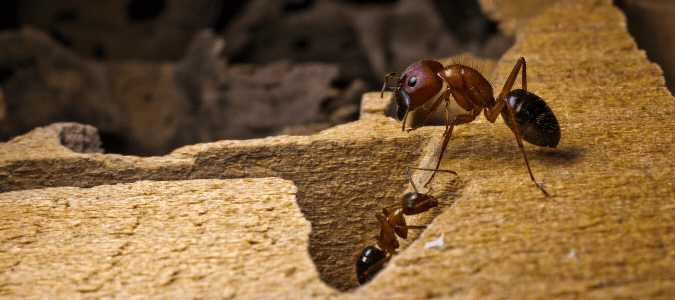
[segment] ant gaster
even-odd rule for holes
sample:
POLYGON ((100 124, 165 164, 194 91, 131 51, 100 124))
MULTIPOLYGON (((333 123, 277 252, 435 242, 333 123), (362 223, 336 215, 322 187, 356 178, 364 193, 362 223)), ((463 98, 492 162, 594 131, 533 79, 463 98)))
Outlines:
POLYGON ((449 172, 457 175, 455 172, 447 170, 441 170, 407 167, 406 172, 414 191, 404 195, 402 201, 383 207, 382 214, 379 213, 375 214, 381 226, 380 234, 375 238, 380 249, 373 246, 369 246, 363 249, 356 262, 356 270, 359 283, 363 284, 368 281, 380 271, 385 263, 389 261, 396 252, 400 245, 396 236, 406 240, 408 229, 423 229, 427 226, 419 225, 407 225, 403 215, 414 215, 422 213, 438 206, 439 202, 435 197, 421 193, 419 193, 410 176, 409 168, 421 170, 449 172))
MULTIPOLYGON (((492 86, 479 72, 472 68, 459 64, 444 67, 441 63, 431 60, 424 60, 413 63, 399 76, 399 80, 394 92, 394 98, 397 104, 397 118, 403 121, 403 130, 405 130, 407 116, 411 112, 435 99, 426 115, 425 120, 445 101, 447 119, 446 124, 445 137, 438 160, 436 171, 440 166, 441 160, 455 125, 472 122, 482 111, 489 122, 494 123, 500 113, 509 128, 514 133, 532 181, 545 195, 550 196, 536 181, 532 173, 523 147, 522 140, 539 146, 555 148, 559 142, 561 135, 558 121, 550 108, 543 99, 527 91, 526 82, 526 65, 525 60, 522 56, 516 63, 497 98, 494 98, 492 86), (522 89, 511 90, 522 65, 522 89), (450 105, 459 110, 456 115, 450 116, 450 105), (449 101, 451 95, 455 102, 449 101)), ((387 74, 381 94, 381 98, 389 80, 398 76, 394 72, 387 74)), ((427 183, 431 182, 437 172, 434 172, 427 183)), ((417 129, 423 122, 409 130, 417 129)))
POLYGON ((356 266, 357 278, 360 284, 362 285, 371 280, 383 267, 385 262, 389 260, 387 255, 383 251, 379 249, 374 246, 368 246, 362 250, 358 257, 356 262, 356 266))

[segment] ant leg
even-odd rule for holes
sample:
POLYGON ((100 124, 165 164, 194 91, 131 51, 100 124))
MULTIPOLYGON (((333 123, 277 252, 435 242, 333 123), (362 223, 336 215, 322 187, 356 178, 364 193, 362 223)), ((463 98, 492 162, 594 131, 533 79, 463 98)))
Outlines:
POLYGON ((397 225, 393 227, 396 229, 401 229, 405 230, 410 229, 424 229, 427 227, 423 225, 397 225))
POLYGON ((391 260, 392 256, 393 255, 390 255, 379 261, 375 264, 369 268, 363 273, 366 278, 368 278, 371 271, 377 272, 378 271, 382 268, 383 264, 391 260))
POLYGON ((384 252, 389 254, 392 255, 396 254, 396 250, 401 246, 395 236, 395 234, 392 229, 391 235, 393 235, 393 242, 388 242, 385 238, 378 235, 375 236, 376 241, 377 239, 377 244, 384 252))
POLYGON ((384 215, 388 215, 389 213, 389 209, 397 207, 401 207, 401 202, 397 202, 383 207, 382 212, 383 210, 384 215))
POLYGON ((522 65, 522 89, 527 90, 526 79, 526 64, 525 60, 522 56, 516 63, 505 83, 500 94, 496 99, 494 106, 485 108, 485 115, 488 120, 492 123, 494 123, 499 115, 500 115, 503 108, 506 103, 506 96, 511 90, 519 72, 522 65))
POLYGON ((459 121, 463 123, 468 123, 476 119, 476 115, 459 115, 453 120, 449 128, 445 132, 445 137, 438 160, 437 165, 430 178, 425 185, 425 187, 432 181, 439 169, 442 157, 445 150, 449 141, 449 139, 456 123, 459 121))
POLYGON ((511 73, 507 79, 499 96, 498 101, 503 98, 510 92, 517 77, 517 75, 520 70, 522 65, 522 89, 527 90, 526 81, 526 62, 524 58, 520 57, 514 66, 511 73))
POLYGON ((426 227, 427 226, 419 225, 395 225, 394 227, 394 231, 397 235, 403 239, 407 239, 407 235, 408 229, 425 229, 426 227))
POLYGON ((387 219, 384 215, 377 213, 376 212, 375 216, 380 223, 382 224, 386 223, 387 219))
MULTIPOLYGON (((423 122, 421 122, 415 127, 411 129, 408 129, 408 131, 411 131, 416 129, 420 127, 424 124, 425 124, 428 118, 431 114, 435 112, 435 111, 442 102, 444 99, 446 102, 446 115, 447 113, 447 109, 449 98, 449 94, 450 96, 449 90, 446 90, 433 104, 430 109, 426 112, 423 122)), ((446 131, 447 129, 447 124, 446 126, 446 131)))
POLYGON ((449 98, 445 103, 446 122, 446 129, 444 133, 444 135, 447 131, 449 127, 450 121, 449 122, 450 116, 450 108, 449 110, 450 103, 449 98))
POLYGON ((512 109, 510 105, 507 105, 507 109, 508 108, 511 121, 515 130, 514 131, 518 145, 523 155, 529 174, 534 184, 543 192, 546 197, 550 196, 537 182, 534 177, 530 167, 526 156, 521 138, 519 132, 515 119, 515 117, 512 109))
POLYGON ((506 96, 511 90, 522 65, 522 89, 527 90, 526 79, 526 64, 525 60, 522 56, 517 62, 511 72, 495 104, 492 108, 486 108, 485 114, 489 121, 493 123, 506 105, 507 109, 508 108, 510 120, 513 125, 516 138, 519 147, 523 155, 531 179, 536 186, 543 192, 546 197, 550 196, 535 180, 525 153, 524 148, 517 125, 512 107, 506 103, 506 96))
MULTIPOLYGON (((445 172, 451 173, 455 175, 460 176, 455 172, 450 170, 436 169, 425 168, 409 167, 411 169, 421 170, 428 171, 445 172)), ((411 183, 412 185, 412 180, 411 183)))

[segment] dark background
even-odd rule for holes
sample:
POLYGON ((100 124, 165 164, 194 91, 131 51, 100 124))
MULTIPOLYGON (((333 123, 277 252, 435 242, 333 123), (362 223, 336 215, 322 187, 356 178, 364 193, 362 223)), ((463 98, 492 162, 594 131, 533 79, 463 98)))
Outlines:
MULTIPOLYGON (((442 58, 469 52, 480 58, 498 59, 513 43, 513 39, 502 34, 496 24, 483 15, 476 1, 407 0, 391 1, 307 0, 300 1, 131 0, 76 1, 27 0, 2 2, 0 25, 0 140, 6 141, 40 126, 65 121, 89 124, 98 128, 106 152, 145 156, 166 154, 179 146, 228 139, 249 139, 281 134, 309 134, 357 119, 361 94, 380 89, 386 72, 402 69, 416 60, 442 58)), ((671 30, 661 30, 675 9, 665 1, 640 1, 620 0, 615 3, 627 13, 630 32, 652 60, 660 64, 670 79, 672 59, 664 49, 672 48, 671 30)))

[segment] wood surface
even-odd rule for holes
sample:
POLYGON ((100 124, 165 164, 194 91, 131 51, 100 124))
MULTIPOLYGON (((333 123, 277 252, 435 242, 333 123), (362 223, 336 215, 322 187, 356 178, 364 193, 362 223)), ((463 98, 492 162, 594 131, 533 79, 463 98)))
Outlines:
POLYGON ((141 181, 129 184, 103 185, 92 188, 53 188, 4 193, 0 198, 0 205, 3 215, 0 225, 3 235, 0 264, 3 271, 0 279, 3 284, 0 296, 10 298, 124 298, 143 297, 185 299, 198 296, 206 298, 259 298, 290 299, 307 298, 317 293, 328 295, 335 292, 320 281, 306 249, 311 226, 302 216, 295 202, 295 187, 291 182, 276 178, 253 179, 168 181, 141 181))
POLYGON ((669 299, 675 296, 675 176, 673 158, 675 100, 665 87, 660 68, 649 61, 626 31, 624 15, 605 1, 560 1, 524 23, 516 30, 516 43, 500 60, 492 79, 497 90, 507 77, 518 57, 527 57, 528 88, 544 98, 556 113, 562 129, 562 141, 556 149, 542 149, 526 144, 526 150, 535 176, 553 196, 546 198, 531 183, 513 136, 504 125, 491 125, 483 119, 457 128, 442 168, 458 171, 466 185, 452 207, 444 211, 418 241, 400 255, 394 258, 386 271, 358 293, 372 299, 389 297, 510 299, 605 298, 669 299), (442 238, 444 245, 426 248, 424 244, 442 238))
MULTIPOLYGON (((575 0, 551 3, 532 16, 519 18, 513 25, 516 43, 499 61, 491 79, 497 93, 518 57, 526 57, 528 88, 546 100, 561 124, 562 139, 556 150, 524 145, 535 177, 552 196, 546 197, 532 185, 512 134, 500 119, 493 125, 480 116, 476 121, 455 128, 441 168, 457 171, 460 177, 440 174, 427 191, 441 199, 441 207, 418 218, 409 218, 411 224, 431 224, 421 237, 398 255, 369 285, 343 293, 337 291, 355 288, 354 257, 363 246, 372 245, 379 228, 373 214, 411 189, 403 172, 407 165, 432 166, 435 162, 444 127, 426 127, 402 133, 400 123, 385 115, 390 109, 390 100, 375 93, 364 94, 361 120, 305 137, 282 136, 250 141, 227 141, 183 147, 166 156, 145 158, 114 155, 74 153, 58 145, 58 129, 39 128, 0 147, 0 199, 16 221, 3 223, 1 256, 16 259, 0 269, 0 295, 6 297, 25 295, 17 292, 24 283, 10 269, 40 262, 57 265, 71 257, 56 251, 38 258, 25 249, 48 242, 51 230, 36 231, 28 220, 52 214, 22 209, 11 202, 36 201, 45 193, 60 194, 71 203, 84 203, 95 198, 94 190, 112 198, 99 200, 104 207, 127 202, 119 217, 122 221, 133 215, 133 202, 144 203, 141 188, 146 182, 124 185, 140 195, 128 198, 113 184, 143 180, 179 181, 175 183, 157 182, 146 198, 179 199, 183 193, 217 193, 223 203, 212 208, 218 214, 227 212, 229 187, 214 192, 203 179, 279 177, 291 181, 296 188, 294 205, 287 202, 292 190, 286 180, 278 182, 286 187, 263 201, 287 201, 273 206, 296 205, 302 214, 287 213, 279 231, 269 231, 270 239, 302 239, 303 218, 312 223, 305 247, 319 275, 302 273, 302 280, 292 277, 284 282, 285 288, 304 298, 418 299, 422 298, 523 299, 673 298, 675 291, 675 197, 673 152, 675 100, 665 87, 660 67, 650 62, 627 32, 624 15, 608 1, 575 0), (25 244, 18 232, 34 230, 37 240, 25 244), (64 186, 93 187, 89 189, 72 189, 64 186), (160 192, 165 184, 173 192, 160 192), (60 186, 64 188, 27 190, 60 186)), ((214 257, 213 264, 198 264, 187 257, 178 257, 170 262, 206 276, 183 287, 194 297, 266 298, 279 296, 278 291, 245 293, 238 288, 245 285, 255 292, 280 283, 277 279, 289 273, 280 271, 237 284, 209 280, 223 262, 214 257)), ((67 287, 75 271, 56 269, 65 275, 37 283, 31 296, 48 297, 65 285, 63 298, 96 298, 90 291, 67 287)), ((126 291, 114 285, 136 268, 168 274, 176 270, 161 264, 137 264, 122 261, 116 274, 102 272, 97 291, 126 291)), ((135 282, 130 296, 172 298, 182 280, 162 281, 158 279, 135 282)), ((308 270, 299 255, 269 247, 256 254, 298 264, 297 272, 308 270)), ((93 266, 116 254, 99 247, 79 264, 93 266)), ((240 213, 259 221, 267 212, 253 205, 240 213)), ((254 257, 242 256, 253 273, 267 270, 254 257)), ((236 230, 237 226, 220 223, 213 217, 213 231, 236 230)), ((191 247, 208 251, 210 243, 197 240, 191 247)), ((222 180, 222 187, 258 185, 222 180)), ((64 216, 57 224, 70 224, 81 218, 64 216)), ((36 267, 25 274, 38 277, 43 271, 36 267)), ((103 242, 101 235, 93 235, 88 244, 103 242)), ((158 240, 158 247, 171 249, 174 245, 158 240)), ((68 235, 81 234, 83 229, 64 230, 68 235)), ((414 180, 421 181, 429 174, 415 173, 414 180)), ((170 233, 168 237, 178 237, 197 233, 170 233)), ((483 2, 486 11, 499 9, 483 2)), ((66 209, 56 200, 54 210, 66 209)), ((241 254, 233 248, 224 256, 241 254)), ((261 203, 250 193, 251 203, 261 203)), ((188 216, 199 211, 186 208, 188 216)), ((165 226, 180 228, 179 222, 165 226)))

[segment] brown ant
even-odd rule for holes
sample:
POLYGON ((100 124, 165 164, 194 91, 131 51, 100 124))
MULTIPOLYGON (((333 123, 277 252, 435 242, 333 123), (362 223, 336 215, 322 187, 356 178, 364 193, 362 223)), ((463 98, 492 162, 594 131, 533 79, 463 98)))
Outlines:
MULTIPOLYGON (((445 67, 439 62, 431 60, 424 60, 413 63, 399 76, 392 72, 387 74, 381 93, 381 98, 389 80, 398 77, 399 80, 394 92, 394 98, 397 104, 397 118, 403 121, 403 130, 405 130, 407 116, 411 112, 435 99, 425 117, 425 121, 444 100, 447 116, 445 137, 438 160, 436 171, 440 166, 441 160, 455 125, 472 122, 482 111, 489 122, 494 123, 500 113, 506 124, 514 133, 532 181, 545 195, 550 196, 536 181, 532 173, 523 147, 522 139, 537 146, 556 148, 561 136, 559 124, 553 112, 543 99, 527 91, 526 82, 526 61, 522 56, 516 63, 497 98, 494 98, 492 86, 479 72, 472 68, 458 64, 445 67), (511 90, 522 65, 522 89, 511 90), (450 102, 450 95, 455 100, 450 102)), ((434 172, 426 184, 431 182, 437 172, 434 172)), ((409 130, 417 129, 423 122, 409 130)))
POLYGON ((419 225, 407 225, 403 215, 414 215, 422 213, 438 206, 439 202, 435 197, 417 192, 418 191, 412 180, 409 170, 410 168, 420 170, 448 172, 457 175, 455 171, 406 167, 406 172, 409 180, 415 192, 408 193, 403 197, 402 201, 383 207, 382 214, 378 213, 375 215, 381 225, 380 235, 374 236, 380 249, 373 246, 369 246, 363 249, 356 262, 356 267, 357 277, 361 285, 373 278, 391 258, 400 246, 397 236, 403 239, 407 238, 408 229, 423 229, 427 226, 419 225))

